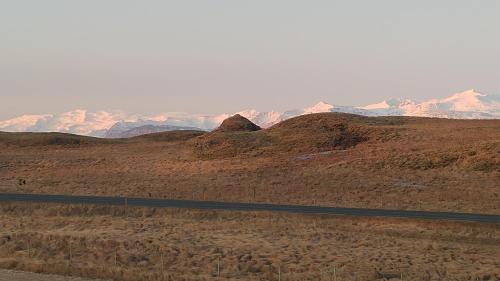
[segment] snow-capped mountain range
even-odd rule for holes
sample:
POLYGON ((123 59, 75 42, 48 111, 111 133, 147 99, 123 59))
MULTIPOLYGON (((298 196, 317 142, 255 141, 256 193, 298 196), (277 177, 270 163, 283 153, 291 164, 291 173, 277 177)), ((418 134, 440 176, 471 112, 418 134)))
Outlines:
POLYGON ((121 137, 139 134, 143 132, 153 132, 183 129, 192 129, 211 130, 215 128, 225 119, 237 113, 247 118, 262 127, 267 127, 289 118, 305 114, 325 112, 342 112, 370 116, 414 116, 464 119, 500 119, 500 96, 484 94, 474 90, 464 91, 443 99, 433 99, 422 102, 406 99, 391 99, 378 103, 360 107, 350 106, 342 106, 320 102, 310 107, 282 112, 271 111, 267 112, 261 112, 254 110, 247 110, 230 114, 208 115, 201 115, 182 113, 166 113, 153 116, 131 115, 122 112, 90 111, 80 109, 60 114, 26 115, 0 122, 0 131, 21 132, 61 132, 102 137, 121 137))

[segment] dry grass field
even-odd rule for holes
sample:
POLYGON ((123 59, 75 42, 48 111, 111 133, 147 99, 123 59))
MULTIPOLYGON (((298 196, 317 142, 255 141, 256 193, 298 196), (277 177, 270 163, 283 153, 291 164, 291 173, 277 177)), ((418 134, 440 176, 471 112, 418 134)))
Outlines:
POLYGON ((99 280, 83 278, 67 276, 56 275, 48 274, 37 273, 27 272, 8 270, 0 270, 0 281, 97 281, 99 280))
POLYGON ((500 280, 500 226, 487 224, 425 221, 398 219, 371 219, 327 216, 312 216, 287 214, 189 211, 185 210, 42 204, 3 203, 0 207, 0 268, 118 280, 281 280, 399 280, 403 275, 403 280, 500 280))
POLYGON ((405 117, 364 117, 345 114, 326 113, 307 115, 287 120, 265 130, 258 130, 246 124, 226 124, 227 127, 208 133, 188 131, 160 133, 128 139, 106 140, 54 133, 44 134, 0 133, 0 192, 25 192, 63 194, 86 194, 229 201, 243 201, 402 209, 445 210, 500 214, 500 120, 455 120, 405 117))

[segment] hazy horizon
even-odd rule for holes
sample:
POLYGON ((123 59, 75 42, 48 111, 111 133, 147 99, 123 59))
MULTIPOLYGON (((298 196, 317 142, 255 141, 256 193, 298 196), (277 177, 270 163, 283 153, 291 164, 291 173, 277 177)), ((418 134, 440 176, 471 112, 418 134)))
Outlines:
POLYGON ((0 120, 27 114, 59 113, 79 108, 91 110, 120 110, 139 114, 167 112, 182 112, 213 114, 254 108, 262 111, 301 108, 322 101, 343 105, 361 106, 394 97, 422 100, 444 97, 472 88, 494 95, 500 94, 500 82, 496 76, 500 67, 500 40, 498 36, 500 1, 421 1, 413 3, 394 1, 360 2, 320 1, 310 2, 288 1, 217 2, 189 1, 178 2, 168 1, 93 1, 71 2, 56 0, 47 2, 27 1, 6 1, 0 8, 0 32, 2 36, 0 47, 0 120))

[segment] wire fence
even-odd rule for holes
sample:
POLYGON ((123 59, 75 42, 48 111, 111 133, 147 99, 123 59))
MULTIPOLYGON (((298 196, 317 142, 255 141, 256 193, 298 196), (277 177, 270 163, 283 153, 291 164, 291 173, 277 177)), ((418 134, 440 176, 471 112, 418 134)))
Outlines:
MULTIPOLYGON (((435 269, 431 271, 423 269, 418 272, 405 268, 387 270, 357 267, 346 262, 336 263, 324 263, 313 266, 309 265, 306 270, 302 269, 300 264, 289 265, 286 261, 260 262, 258 257, 250 257, 243 255, 237 260, 227 258, 231 253, 221 251, 217 253, 206 254, 203 259, 199 259, 197 266, 187 265, 171 247, 167 249, 157 245, 146 245, 149 241, 135 244, 127 241, 98 240, 90 241, 84 237, 58 236, 54 235, 42 236, 38 233, 17 235, 4 236, 0 242, 0 252, 9 254, 15 269, 39 272, 81 276, 86 277, 119 280, 215 280, 288 280, 292 281, 305 280, 335 281, 346 280, 352 281, 371 280, 461 280, 447 274, 446 270, 435 269)), ((477 276, 470 274, 465 280, 499 280, 500 274, 493 274, 477 276)))
MULTIPOLYGON (((428 266, 420 268, 416 266, 410 268, 394 266, 386 267, 376 267, 385 262, 357 264, 355 259, 330 262, 323 258, 321 262, 263 257, 256 255, 249 257, 242 253, 233 252, 230 244, 212 253, 209 249, 196 246, 186 253, 185 249, 176 249, 175 240, 162 245, 161 240, 150 241, 151 236, 141 236, 140 227, 135 230, 135 240, 127 240, 127 227, 114 226, 111 230, 101 226, 94 232, 88 232, 88 226, 79 226, 91 217, 80 216, 90 207, 83 206, 76 208, 64 208, 64 215, 69 215, 47 229, 36 230, 22 225, 23 219, 17 219, 16 231, 10 233, 0 232, 0 267, 30 271, 73 275, 118 280, 245 280, 331 280, 421 280, 425 281, 438 280, 500 280, 500 270, 490 272, 469 268, 474 272, 457 278, 445 269, 428 266), (71 221, 76 213, 79 217, 77 225, 71 221), (5 259, 10 260, 11 264, 5 263, 5 259)), ((140 224, 142 218, 148 217, 139 209, 124 206, 92 208, 92 216, 102 213, 128 217, 126 222, 140 224)), ((18 215, 26 211, 29 216, 35 211, 46 210, 46 206, 31 202, 20 209, 15 209, 18 215)), ((493 244, 492 232, 486 232, 481 235, 482 240, 493 244)), ((173 219, 177 215, 176 211, 169 212, 173 219)), ((312 228, 316 229, 316 220, 312 220, 312 228)), ((277 221, 270 221, 268 227, 272 227, 277 221)), ((183 242, 190 241, 186 236, 183 242)), ((61 208, 53 208, 59 212, 61 208)), ((471 265, 463 264, 464 268, 471 265)), ((106 219, 114 220, 112 216, 106 219)), ((0 220, 0 229, 3 224, 0 220)))
POLYGON ((393 278, 405 280, 403 271, 380 272, 360 269, 356 272, 342 264, 326 264, 318 265, 313 272, 301 270, 300 264, 290 267, 286 263, 274 262, 259 262, 258 257, 250 257, 242 255, 238 261, 225 259, 228 253, 223 252, 210 254, 203 258, 204 263, 200 263, 197 267, 189 267, 179 268, 184 263, 178 260, 178 254, 169 249, 165 249, 160 246, 145 246, 141 243, 135 245, 126 241, 118 242, 107 240, 88 241, 85 237, 58 236, 52 235, 42 237, 38 233, 17 235, 14 233, 8 237, 4 235, 0 244, 0 249, 3 253, 7 253, 15 264, 14 268, 23 270, 117 280, 232 280, 236 279, 253 280, 328 280, 332 281, 343 280, 369 280, 370 276, 381 280, 393 278))

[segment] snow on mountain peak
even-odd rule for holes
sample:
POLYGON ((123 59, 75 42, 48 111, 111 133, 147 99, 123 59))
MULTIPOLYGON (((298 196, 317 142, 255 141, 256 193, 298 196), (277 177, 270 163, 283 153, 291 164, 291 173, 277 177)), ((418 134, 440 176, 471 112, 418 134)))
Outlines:
MULTIPOLYGON (((446 98, 436 99, 420 102, 402 98, 390 99, 382 102, 360 107, 334 105, 324 102, 320 102, 310 107, 279 112, 274 111, 262 112, 253 109, 237 112, 263 128, 268 127, 286 119, 305 114, 325 112, 340 112, 371 116, 418 116, 448 118, 475 119, 495 119, 500 118, 500 96, 485 94, 472 89, 464 92, 454 94, 446 98)), ((204 130, 211 130, 220 125, 222 121, 235 114, 203 115, 196 115, 184 113, 167 113, 150 116, 125 114, 121 112, 89 111, 81 109, 58 114, 32 115, 25 115, 0 122, 0 131, 10 131, 19 132, 30 131, 34 132, 51 131, 97 136, 104 136, 118 133, 143 126, 157 126, 158 128, 148 128, 149 131, 179 127, 198 128, 204 130)))
POLYGON ((453 94, 452 97, 455 96, 485 96, 487 95, 480 92, 475 89, 470 89, 459 93, 457 93, 453 94))
POLYGON ((437 110, 443 111, 464 112, 473 112, 500 111, 500 98, 496 96, 484 94, 473 89, 470 90, 454 94, 449 97, 441 99, 433 99, 422 103, 422 108, 432 109, 437 110))
POLYGON ((324 102, 322 101, 320 101, 320 102, 310 107, 304 109, 304 114, 319 113, 325 112, 329 112, 336 107, 332 105, 324 102))
MULTIPOLYGON (((250 110, 241 111, 236 113, 248 119, 254 123, 260 125, 258 126, 263 127, 265 128, 270 126, 280 121, 282 121, 282 113, 274 111, 264 112, 260 112, 254 109, 250 110)), ((226 119, 227 117, 223 118, 226 119)))
POLYGON ((379 103, 372 104, 365 106, 359 108, 369 110, 383 109, 398 108, 403 107, 414 106, 417 102, 413 100, 409 99, 401 98, 391 98, 391 99, 383 101, 379 103))
POLYGON ((378 103, 368 105, 366 106, 360 107, 360 108, 368 110, 381 109, 387 109, 391 107, 387 101, 383 101, 378 103))
POLYGON ((51 118, 53 116, 49 114, 44 114, 46 115, 22 115, 22 116, 3 121, 0 121, 0 129, 6 131, 27 131, 31 128, 39 121, 45 119, 51 118))
POLYGON ((66 112, 59 114, 33 115, 25 115, 5 121, 0 121, 0 130, 6 131, 21 132, 27 131, 34 132, 62 132, 86 135, 94 135, 94 132, 108 129, 116 123, 125 118, 125 115, 120 113, 112 113, 104 111, 89 112, 89 111, 81 109, 77 109, 72 111, 66 112))
POLYGON ((479 97, 483 97, 487 95, 485 95, 472 89, 470 90, 454 94, 449 97, 439 100, 442 102, 457 102, 468 103, 466 102, 473 103, 477 103, 479 97))

